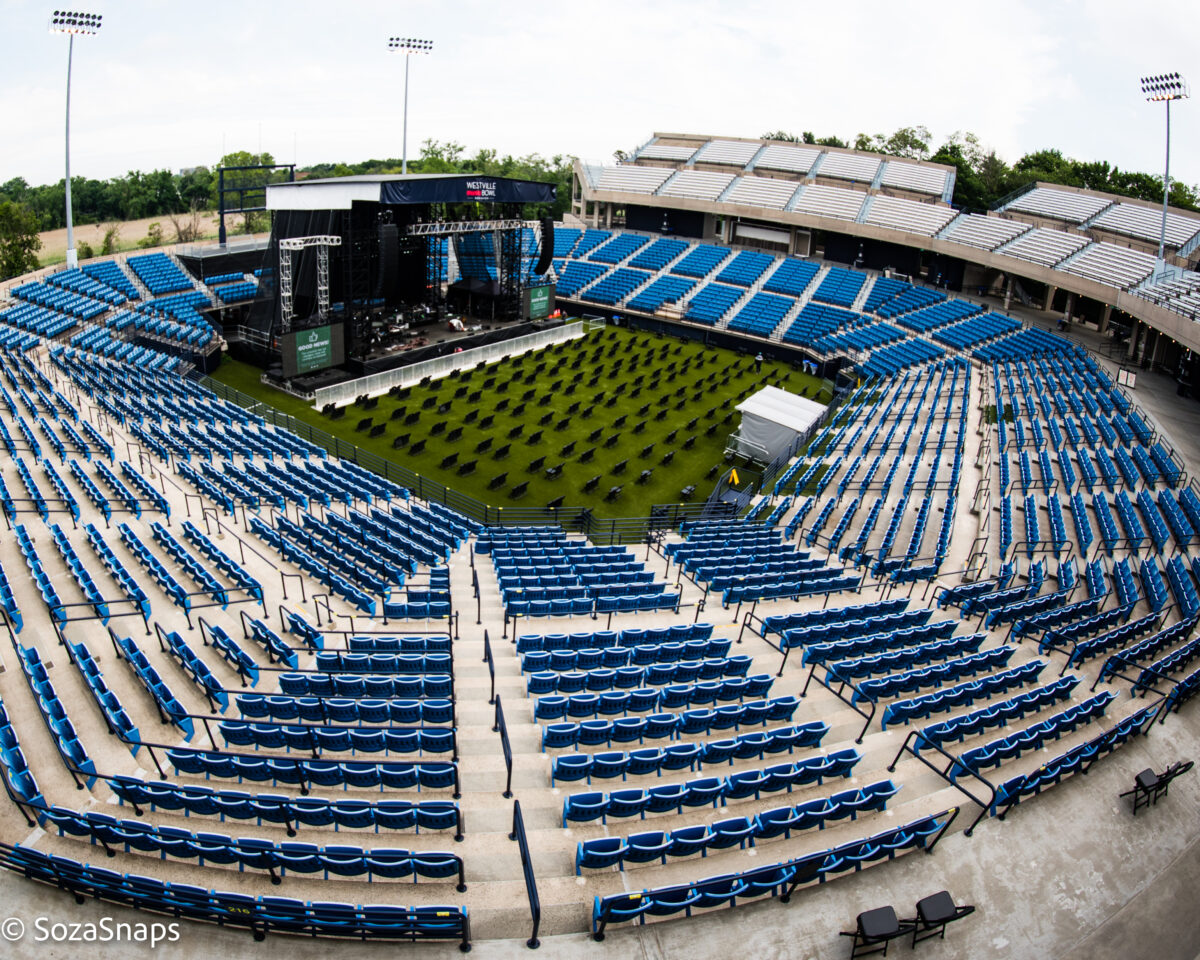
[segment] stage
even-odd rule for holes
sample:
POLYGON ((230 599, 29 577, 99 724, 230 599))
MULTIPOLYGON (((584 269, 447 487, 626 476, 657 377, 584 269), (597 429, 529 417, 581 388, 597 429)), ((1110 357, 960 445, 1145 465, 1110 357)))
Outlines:
POLYGON ((265 203, 272 216, 272 231, 262 262, 262 296, 252 307, 245 325, 276 355, 266 359, 301 391, 326 369, 339 369, 351 378, 518 335, 530 320, 544 320, 553 307, 553 274, 548 274, 553 244, 553 224, 549 217, 534 218, 556 199, 554 184, 456 174, 417 174, 350 177, 268 184, 265 203), (464 329, 452 329, 450 319, 460 320, 464 329))

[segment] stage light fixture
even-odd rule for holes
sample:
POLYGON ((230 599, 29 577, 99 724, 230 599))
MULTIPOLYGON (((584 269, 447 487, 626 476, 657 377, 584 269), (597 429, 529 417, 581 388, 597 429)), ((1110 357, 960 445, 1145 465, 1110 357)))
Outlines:
POLYGON ((48 24, 49 33, 67 34, 69 43, 66 94, 65 141, 65 201, 67 236, 66 266, 69 270, 78 266, 78 260, 74 240, 70 164, 70 97, 73 54, 73 42, 76 36, 87 36, 97 34, 102 24, 103 15, 77 11, 54 10, 48 24))
POLYGON ((1169 173, 1170 149, 1170 105, 1173 100, 1182 100, 1190 97, 1190 88, 1186 79, 1178 71, 1170 73, 1141 77, 1141 89, 1147 102, 1164 102, 1166 109, 1166 141, 1162 220, 1158 250, 1158 268, 1161 273, 1165 266, 1165 238, 1168 212, 1170 179, 1169 173))
POLYGON ((431 54, 434 41, 407 37, 389 37, 387 47, 390 53, 401 54, 405 55, 404 109, 402 154, 402 174, 407 174, 407 125, 409 62, 412 54, 431 54))

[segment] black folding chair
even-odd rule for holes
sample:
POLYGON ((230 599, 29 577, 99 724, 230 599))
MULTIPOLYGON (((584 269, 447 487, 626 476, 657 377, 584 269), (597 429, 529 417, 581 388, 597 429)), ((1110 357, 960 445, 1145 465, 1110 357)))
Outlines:
POLYGON ((1135 816, 1139 808, 1155 805, 1160 797, 1166 795, 1171 781, 1180 775, 1189 771, 1194 765, 1193 761, 1173 763, 1161 773, 1156 773, 1150 768, 1145 769, 1136 775, 1134 789, 1121 794, 1121 798, 1132 795, 1134 799, 1133 812, 1135 816))
POLYGON ((975 911, 974 905, 956 905, 948 891, 944 890, 924 898, 917 903, 917 917, 911 920, 913 936, 912 947, 922 940, 938 936, 944 940, 946 925, 971 914, 975 911))
POLYGON ((911 920, 902 920, 898 918, 893 907, 889 905, 860 913, 857 918, 855 931, 842 931, 840 935, 853 937, 851 960, 860 957, 879 953, 886 956, 890 941, 907 935, 915 930, 915 922, 911 920))

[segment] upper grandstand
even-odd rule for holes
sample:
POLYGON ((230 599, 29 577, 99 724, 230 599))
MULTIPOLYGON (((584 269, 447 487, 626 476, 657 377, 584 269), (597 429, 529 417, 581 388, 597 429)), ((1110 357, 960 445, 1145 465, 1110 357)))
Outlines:
POLYGON ((658 132, 620 163, 599 165, 577 162, 573 211, 595 226, 620 224, 644 230, 659 230, 727 243, 750 242, 796 256, 826 255, 832 243, 848 258, 870 240, 881 250, 909 247, 909 254, 891 259, 894 266, 933 256, 951 258, 976 277, 1004 276, 1045 287, 1049 301, 1058 289, 1098 302, 1147 323, 1194 349, 1200 349, 1200 336, 1189 321, 1200 319, 1192 292, 1198 285, 1195 259, 1200 247, 1200 214, 1177 208, 1167 212, 1164 265, 1155 262, 1163 213, 1155 203, 1037 181, 1004 198, 986 213, 963 211, 951 206, 957 170, 949 166, 861 151, 776 141, 658 132))

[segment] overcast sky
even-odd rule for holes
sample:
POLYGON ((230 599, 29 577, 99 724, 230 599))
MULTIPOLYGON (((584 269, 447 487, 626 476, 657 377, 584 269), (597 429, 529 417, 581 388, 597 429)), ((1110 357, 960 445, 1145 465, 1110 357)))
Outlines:
MULTIPOLYGON (((102 32, 74 44, 72 168, 75 175, 106 179, 129 170, 213 165, 226 151, 267 149, 281 162, 349 161, 400 155, 404 61, 385 52, 389 34, 433 39, 433 56, 412 57, 408 155, 417 156, 422 139, 457 140, 471 152, 484 146, 506 153, 572 154, 598 162, 642 143, 656 130, 754 137, 774 128, 852 138, 925 123, 938 143, 954 130, 971 130, 1010 163, 1028 151, 1053 146, 1080 160, 1106 159, 1124 169, 1162 172, 1165 108, 1144 102, 1137 83, 1142 74, 1179 70, 1200 86, 1200 4, 1195 0, 1080 0, 776 2, 753 0, 605 0, 601 2, 464 0, 412 3, 365 0, 203 0, 108 0, 83 9, 104 14, 102 32)), ((36 184, 62 178, 66 38, 46 32, 52 4, 0 0, 0 108, 3 112, 0 182, 19 175, 36 184)), ((1194 185, 1200 183, 1200 99, 1175 104, 1172 111, 1172 176, 1194 185)))

